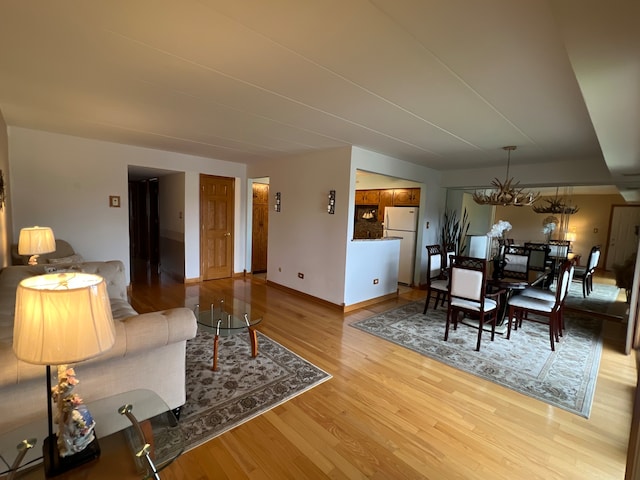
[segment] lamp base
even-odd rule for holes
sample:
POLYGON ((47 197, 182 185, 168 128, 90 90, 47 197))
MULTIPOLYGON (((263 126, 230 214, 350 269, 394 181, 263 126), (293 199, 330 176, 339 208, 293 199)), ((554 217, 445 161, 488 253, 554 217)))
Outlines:
POLYGON ((100 448, 98 442, 97 437, 83 450, 70 456, 62 457, 59 454, 56 434, 45 438, 43 446, 43 454, 45 477, 50 478, 61 474, 72 469, 96 459, 100 456, 100 448))

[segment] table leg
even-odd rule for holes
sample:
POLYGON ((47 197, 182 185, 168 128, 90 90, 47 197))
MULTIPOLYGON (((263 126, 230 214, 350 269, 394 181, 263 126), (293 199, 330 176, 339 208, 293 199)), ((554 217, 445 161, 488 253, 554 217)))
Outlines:
POLYGON ((249 334, 251 345, 251 354, 252 358, 256 357, 258 353, 258 348, 257 331, 252 327, 248 327, 249 334))
POLYGON ((217 372, 218 368, 218 354, 219 340, 219 336, 220 335, 216 334, 213 341, 213 363, 212 370, 217 372))

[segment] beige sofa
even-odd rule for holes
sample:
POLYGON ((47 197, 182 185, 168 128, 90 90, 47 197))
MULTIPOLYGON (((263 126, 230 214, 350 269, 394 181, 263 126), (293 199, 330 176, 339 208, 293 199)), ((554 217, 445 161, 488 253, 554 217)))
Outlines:
MULTIPOLYGON (((116 341, 114 347, 100 356, 74 365, 80 383, 75 390, 86 402, 137 388, 149 389, 158 393, 173 410, 185 403, 185 359, 186 341, 196 335, 197 323, 194 314, 190 309, 183 307, 143 314, 136 313, 128 302, 124 264, 120 261, 75 263, 71 268, 103 276, 106 281, 116 328, 116 341)), ((19 282, 26 277, 45 273, 53 268, 69 268, 69 266, 44 264, 33 266, 9 266, 0 271, 0 403, 2 410, 0 417, 0 432, 4 432, 39 416, 46 416, 46 383, 44 366, 28 364, 17 359, 12 350, 13 321, 15 306, 15 293, 19 282)))

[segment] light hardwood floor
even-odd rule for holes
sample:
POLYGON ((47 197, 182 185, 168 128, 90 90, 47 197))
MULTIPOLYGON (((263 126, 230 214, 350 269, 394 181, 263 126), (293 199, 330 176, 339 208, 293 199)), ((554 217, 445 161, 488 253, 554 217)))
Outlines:
POLYGON ((421 479, 623 479, 633 398, 636 381, 635 357, 623 355, 623 324, 606 322, 605 341, 591 416, 587 420, 450 367, 350 327, 350 323, 407 302, 424 299, 425 291, 402 288, 399 298, 346 314, 266 285, 264 281, 249 277, 184 285, 173 282, 132 285, 132 304, 141 312, 198 302, 205 304, 223 293, 250 301, 267 312, 259 330, 333 375, 332 379, 258 417, 185 454, 161 474, 164 480, 189 479, 421 479))

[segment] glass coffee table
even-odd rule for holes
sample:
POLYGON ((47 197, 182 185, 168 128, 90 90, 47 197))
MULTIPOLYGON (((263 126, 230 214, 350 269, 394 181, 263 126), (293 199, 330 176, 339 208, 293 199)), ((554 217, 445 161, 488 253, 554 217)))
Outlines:
POLYGON ((213 346, 213 360, 212 371, 218 371, 218 358, 219 338, 236 334, 248 330, 251 347, 251 355, 254 359, 258 353, 258 347, 257 332, 254 327, 262 321, 262 313, 259 309, 254 308, 248 303, 234 298, 228 301, 220 299, 215 302, 210 304, 207 310, 201 310, 199 303, 195 306, 194 311, 198 324, 206 328, 215 334, 213 346))
MULTIPOLYGON (((98 458, 54 477, 61 480, 90 479, 160 479, 159 472, 179 456, 184 450, 184 437, 176 417, 166 404, 155 392, 141 389, 118 394, 86 404, 96 422, 96 432, 101 452, 98 458)), ((48 431, 46 416, 31 423, 0 435, 0 479, 20 480, 45 479, 42 452, 42 447, 48 431)))

